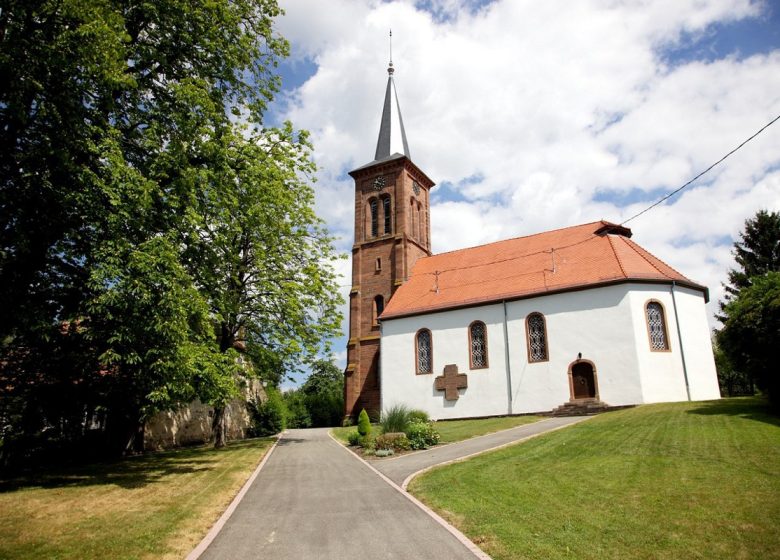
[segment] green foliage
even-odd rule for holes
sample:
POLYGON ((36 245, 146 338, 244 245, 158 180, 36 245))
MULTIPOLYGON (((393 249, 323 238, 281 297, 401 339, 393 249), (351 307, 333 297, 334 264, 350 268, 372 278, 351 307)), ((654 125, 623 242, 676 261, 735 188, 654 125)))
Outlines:
POLYGON ((430 421, 430 418, 427 412, 417 409, 413 409, 409 411, 408 416, 409 422, 421 422, 426 423, 430 421))
POLYGON ((311 418, 311 425, 315 427, 337 426, 341 423, 344 412, 344 380, 342 371, 330 360, 321 359, 314 362, 312 366, 312 372, 300 389, 304 395, 306 408, 311 418))
POLYGON ((391 449, 396 451, 409 450, 411 445, 405 433, 401 432, 399 433, 384 433, 376 437, 375 444, 377 449, 391 449))
POLYGON ((348 442, 350 446, 355 446, 359 445, 361 437, 360 433, 356 430, 354 431, 349 433, 348 436, 348 442))
POLYGON ((269 388, 267 391, 267 399, 261 402, 256 398, 249 401, 247 405, 252 421, 251 435, 255 437, 274 435, 283 431, 286 426, 286 410, 280 393, 275 389, 269 388))
POLYGON ((380 423, 384 433, 399 432, 404 432, 406 429, 410 421, 410 409, 406 406, 402 404, 397 404, 384 411, 381 417, 380 423))
POLYGON ((288 50, 287 42, 275 32, 274 20, 281 12, 275 0, 218 0, 190 3, 171 0, 125 4, 100 0, 35 0, 4 3, 0 20, 0 182, 0 310, 0 375, 12 389, 0 404, 3 431, 29 438, 52 430, 68 442, 86 436, 87 426, 101 425, 117 442, 139 437, 144 420, 156 411, 170 409, 196 396, 215 407, 215 430, 224 431, 224 406, 236 393, 248 368, 237 370, 235 349, 241 348, 261 376, 275 384, 289 371, 319 355, 340 325, 332 241, 313 209, 314 194, 309 182, 314 171, 308 134, 285 123, 277 128, 264 127, 262 114, 280 84, 273 70, 288 50))
POLYGON ((780 346, 780 272, 769 272, 762 276, 751 277, 751 285, 740 290, 737 296, 724 306, 726 320, 722 328, 717 334, 717 342, 729 363, 735 370, 743 372, 754 380, 759 389, 768 393, 771 402, 776 409, 780 409, 780 379, 773 354, 780 346))
POLYGON ((753 218, 746 220, 744 228, 740 235, 740 240, 734 243, 734 256, 739 268, 730 270, 728 274, 729 283, 724 285, 726 292, 726 300, 720 304, 722 310, 726 303, 738 294, 741 289, 748 287, 752 284, 752 277, 761 276, 771 271, 780 272, 780 212, 769 212, 760 209, 753 218))
POLYGON ((410 446, 413 450, 425 449, 431 446, 438 444, 440 440, 440 436, 432 424, 428 423, 413 422, 409 424, 405 432, 410 446))
POLYGON ((365 450, 371 452, 376 448, 376 442, 374 436, 369 433, 365 435, 361 435, 358 441, 359 446, 365 450))
POLYGON ((312 426, 312 420, 306 405, 305 396, 300 390, 291 390, 283 393, 283 400, 286 410, 287 428, 308 428, 312 426))
POLYGON ((367 413, 365 409, 362 409, 359 415, 358 424, 358 431, 362 437, 368 436, 371 432, 371 426, 369 418, 367 413))

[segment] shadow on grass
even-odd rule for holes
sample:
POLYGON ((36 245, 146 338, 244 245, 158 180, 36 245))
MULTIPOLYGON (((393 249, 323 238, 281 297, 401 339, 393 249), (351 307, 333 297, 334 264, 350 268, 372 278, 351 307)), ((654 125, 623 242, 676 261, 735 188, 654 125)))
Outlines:
MULTIPOLYGON (((190 448, 165 451, 126 458, 118 461, 79 466, 57 467, 25 473, 15 477, 0 481, 0 492, 8 492, 30 487, 47 488, 47 489, 106 485, 115 485, 124 488, 139 488, 158 481, 168 476, 197 473, 211 470, 220 463, 219 454, 225 451, 215 449, 211 446, 199 446, 190 448)), ((258 440, 245 440, 230 443, 227 450, 252 446, 258 440)))
POLYGON ((761 397, 732 397, 730 398, 725 398, 715 401, 707 401, 699 403, 696 407, 688 411, 689 414, 706 415, 723 415, 736 416, 766 423, 780 427, 780 417, 772 411, 766 399, 761 397))

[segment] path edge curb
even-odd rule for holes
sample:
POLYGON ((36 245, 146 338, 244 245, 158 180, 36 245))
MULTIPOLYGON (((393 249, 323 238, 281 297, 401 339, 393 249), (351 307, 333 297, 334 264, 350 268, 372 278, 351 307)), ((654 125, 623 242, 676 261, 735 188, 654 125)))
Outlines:
POLYGON ((201 556, 214 540, 232 515, 237 507, 244 497, 282 438, 282 434, 280 434, 272 446, 266 453, 261 461, 225 510, 206 535, 194 549, 186 556, 185 560, 196 560, 201 556))
POLYGON ((347 453, 362 463, 403 496, 410 501, 456 538, 462 544, 477 558, 481 560, 492 560, 492 558, 483 551, 467 537, 438 514, 398 485, 374 467, 367 461, 358 455, 352 452, 333 436, 332 432, 328 430, 329 437, 341 448, 347 453))

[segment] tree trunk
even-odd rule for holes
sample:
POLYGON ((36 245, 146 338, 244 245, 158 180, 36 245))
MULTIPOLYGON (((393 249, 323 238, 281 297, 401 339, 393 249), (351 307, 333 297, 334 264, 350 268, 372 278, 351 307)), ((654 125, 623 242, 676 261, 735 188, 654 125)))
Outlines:
POLYGON ((212 431, 214 439, 214 448, 220 448, 225 447, 227 438, 227 420, 224 406, 214 407, 214 412, 212 424, 212 431))

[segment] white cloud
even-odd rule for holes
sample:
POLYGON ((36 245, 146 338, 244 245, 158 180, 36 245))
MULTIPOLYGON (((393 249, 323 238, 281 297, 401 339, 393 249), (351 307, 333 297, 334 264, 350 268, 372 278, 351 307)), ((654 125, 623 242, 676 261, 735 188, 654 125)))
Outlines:
MULTIPOLYGON (((316 208, 340 238, 339 249, 348 252, 353 240, 353 182, 344 172, 373 159, 385 84, 388 52, 387 31, 392 26, 396 83, 413 160, 437 183, 447 182, 455 197, 435 196, 431 217, 433 246, 436 252, 603 218, 622 221, 648 205, 654 198, 683 184, 780 113, 780 48, 759 55, 669 64, 666 50, 714 32, 714 25, 759 16, 767 5, 747 0, 589 0, 550 2, 502 0, 474 10, 469 2, 438 0, 425 3, 434 15, 411 2, 287 0, 279 30, 293 42, 295 55, 317 64, 317 72, 290 96, 286 118, 311 131, 320 170, 316 208)), ((691 278, 708 285, 716 303, 728 268, 733 266, 729 243, 758 208, 780 209, 780 124, 771 128, 683 193, 631 223, 636 241, 691 278)))

